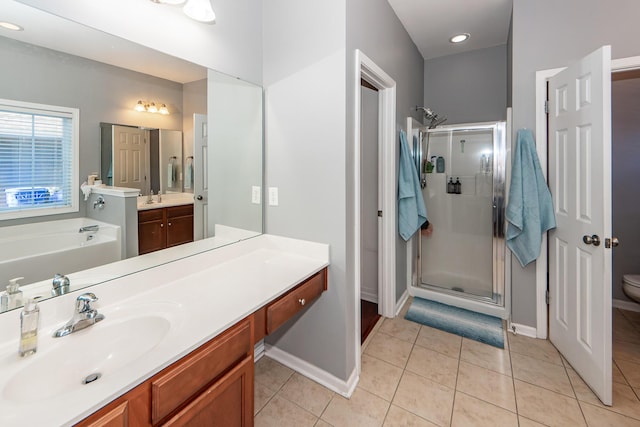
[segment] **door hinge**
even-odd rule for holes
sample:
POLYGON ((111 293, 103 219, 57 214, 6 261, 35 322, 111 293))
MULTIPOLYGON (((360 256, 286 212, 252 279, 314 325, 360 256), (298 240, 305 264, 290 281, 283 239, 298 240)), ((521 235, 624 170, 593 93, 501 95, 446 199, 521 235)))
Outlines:
POLYGON ((382 210, 378 210, 377 215, 378 217, 382 217, 383 215, 382 210))
POLYGON ((545 100, 544 105, 544 110, 545 114, 549 114, 549 100, 545 100))
POLYGON ((550 302, 550 293, 548 289, 547 288, 545 295, 545 301, 548 306, 550 302))

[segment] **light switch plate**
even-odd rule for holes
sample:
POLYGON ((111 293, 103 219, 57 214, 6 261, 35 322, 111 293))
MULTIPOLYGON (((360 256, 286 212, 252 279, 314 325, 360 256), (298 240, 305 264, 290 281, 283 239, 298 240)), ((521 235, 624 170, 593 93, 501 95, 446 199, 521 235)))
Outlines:
POLYGON ((272 206, 278 206, 278 188, 276 187, 269 187, 269 205, 272 206))
POLYGON ((252 203, 255 204, 260 204, 261 202, 261 190, 260 192, 261 187, 259 186, 252 186, 252 203))

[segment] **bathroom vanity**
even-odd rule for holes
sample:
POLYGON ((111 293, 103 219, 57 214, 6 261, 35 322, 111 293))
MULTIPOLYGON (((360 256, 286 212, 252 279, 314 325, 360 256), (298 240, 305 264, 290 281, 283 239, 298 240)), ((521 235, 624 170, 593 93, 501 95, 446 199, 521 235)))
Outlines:
POLYGON ((253 367, 254 345, 267 335, 274 331, 316 299, 327 289, 327 270, 326 267, 276 300, 267 304, 197 349, 79 423, 78 426, 112 426, 161 425, 174 426, 194 424, 199 425, 218 425, 227 427, 238 426, 249 426, 253 424, 253 367))
POLYGON ((31 425, 132 426, 145 425, 206 425, 253 426, 253 392, 254 344, 311 305, 327 288, 328 245, 262 235, 229 246, 191 256, 94 286, 90 289, 100 300, 94 307, 106 316, 102 322, 62 338, 53 338, 52 333, 69 319, 80 291, 42 302, 38 352, 24 359, 17 356, 18 310, 7 313, 0 319, 0 336, 4 338, 0 345, 0 426, 24 425, 26 413, 31 425), (93 378, 92 374, 102 374, 97 380, 84 384, 82 378, 93 378))
POLYGON ((165 194, 159 203, 156 198, 152 203, 147 203, 147 196, 139 196, 138 201, 138 251, 140 255, 194 241, 194 218, 193 195, 189 193, 165 194))

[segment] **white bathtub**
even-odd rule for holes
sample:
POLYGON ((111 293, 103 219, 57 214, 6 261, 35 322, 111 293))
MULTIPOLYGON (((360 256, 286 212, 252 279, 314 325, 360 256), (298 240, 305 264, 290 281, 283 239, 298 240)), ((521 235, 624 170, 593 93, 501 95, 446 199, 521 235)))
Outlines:
POLYGON ((5 289, 9 279, 16 277, 24 277, 20 284, 27 284, 51 278, 57 273, 66 274, 90 268, 122 259, 121 238, 121 227, 87 218, 43 222, 16 226, 0 227, 0 291, 5 289), (79 228, 98 224, 99 231, 80 233, 79 228))

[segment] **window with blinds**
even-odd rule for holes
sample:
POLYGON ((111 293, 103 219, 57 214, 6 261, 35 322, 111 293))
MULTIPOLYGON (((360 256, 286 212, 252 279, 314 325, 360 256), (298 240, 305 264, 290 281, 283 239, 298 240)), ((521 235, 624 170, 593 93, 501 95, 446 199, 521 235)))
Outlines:
POLYGON ((69 108, 5 100, 0 100, 0 219, 6 219, 74 212, 78 210, 78 141, 78 110, 69 108))

